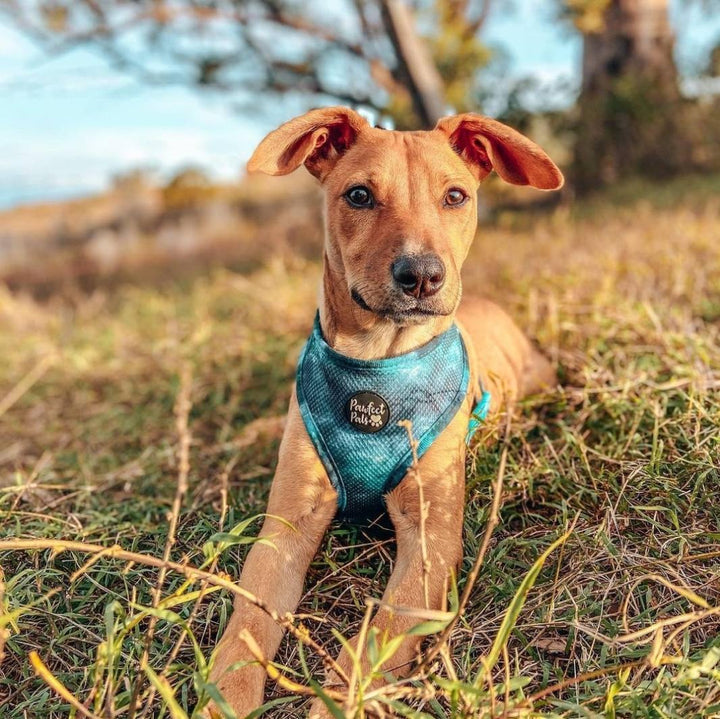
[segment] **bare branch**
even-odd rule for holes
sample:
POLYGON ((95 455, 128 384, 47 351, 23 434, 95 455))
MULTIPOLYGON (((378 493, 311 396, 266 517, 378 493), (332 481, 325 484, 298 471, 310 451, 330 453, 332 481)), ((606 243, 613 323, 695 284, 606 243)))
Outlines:
MULTIPOLYGON (((382 109, 388 97, 375 81, 371 68, 393 60, 380 56, 372 39, 359 32, 355 33, 312 18, 311 14, 291 4, 275 0, 221 0, 209 6, 193 0, 171 3, 164 0, 113 1, 83 0, 71 3, 58 3, 58 15, 48 19, 42 0, 0 0, 0 12, 51 55, 61 55, 83 45, 97 48, 113 68, 127 73, 148 84, 176 84, 228 92, 277 95, 282 94, 304 95, 319 100, 333 97, 340 101, 382 109), (355 73, 350 88, 333 79, 328 56, 338 59, 337 65, 365 69, 355 73)), ((357 28, 370 32, 372 26, 358 10, 357 28)))

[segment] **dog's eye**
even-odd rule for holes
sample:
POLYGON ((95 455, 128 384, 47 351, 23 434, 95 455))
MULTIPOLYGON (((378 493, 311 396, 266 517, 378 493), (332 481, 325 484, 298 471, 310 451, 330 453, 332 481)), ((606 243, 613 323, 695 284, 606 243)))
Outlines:
POLYGON ((444 200, 445 206, 452 207, 458 207, 464 205, 469 198, 463 190, 456 188, 451 188, 446 194, 444 200))
POLYGON ((374 198, 370 189, 364 186, 354 186, 345 193, 345 198, 352 207, 359 208, 370 208, 374 207, 374 198))

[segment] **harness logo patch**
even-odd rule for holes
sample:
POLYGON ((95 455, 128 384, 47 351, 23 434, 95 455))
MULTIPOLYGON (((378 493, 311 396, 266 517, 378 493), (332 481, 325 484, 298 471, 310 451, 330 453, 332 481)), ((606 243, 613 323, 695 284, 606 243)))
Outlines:
POLYGON ((352 426, 365 433, 376 433, 386 426, 390 416, 388 404, 379 394, 371 391, 364 391, 353 395, 348 401, 345 408, 346 417, 352 426))

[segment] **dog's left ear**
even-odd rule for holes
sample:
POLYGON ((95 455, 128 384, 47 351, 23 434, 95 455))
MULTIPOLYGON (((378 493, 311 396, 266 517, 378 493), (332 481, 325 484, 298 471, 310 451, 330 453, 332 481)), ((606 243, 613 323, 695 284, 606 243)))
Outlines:
POLYGON ((494 169, 504 181, 517 185, 528 185, 543 190, 558 190, 564 183, 564 178, 560 170, 541 148, 522 134, 498 121, 472 113, 468 113, 439 119, 435 129, 446 134, 453 148, 466 162, 478 180, 482 180, 494 169))
POLYGON ((361 115, 346 107, 328 107, 310 111, 285 123, 265 137, 255 151, 247 164, 248 172, 261 172, 271 175, 283 175, 291 173, 303 164, 310 173, 322 180, 333 167, 339 158, 355 141, 359 133, 370 126, 361 115))

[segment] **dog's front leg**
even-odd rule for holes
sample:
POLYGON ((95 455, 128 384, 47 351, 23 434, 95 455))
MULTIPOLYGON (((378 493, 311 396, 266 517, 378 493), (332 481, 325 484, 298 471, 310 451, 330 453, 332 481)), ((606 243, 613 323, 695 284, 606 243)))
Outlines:
MULTIPOLYGON (((419 472, 410 471, 400 484, 387 498, 388 512, 395 528, 397 544, 396 564, 383 596, 382 604, 371 624, 379 631, 378 643, 384 642, 406 632, 423 621, 419 613, 424 609, 442 609, 445 604, 449 575, 458 568, 462 555, 462 532, 465 477, 465 435, 469 415, 462 410, 419 462, 419 472), (423 500, 428 509, 424 522, 421 516, 420 487, 421 482, 423 500), (392 606, 418 610, 418 614, 394 612, 392 606)), ((422 638, 408 635, 381 669, 400 676, 410 672, 422 638)), ((310 711, 311 719, 323 719, 331 716, 321 700, 315 700, 310 711)), ((343 650, 337 662, 350 676, 353 663, 347 651, 343 650)), ((369 662, 364 649, 361 655, 364 674, 369 670, 369 662)), ((331 684, 339 683, 337 677, 331 675, 328 679, 331 684)), ((351 643, 357 650, 357 637, 351 643)))
MULTIPOLYGON (((300 599, 307 569, 337 508, 337 496, 305 430, 296 400, 293 396, 269 500, 268 515, 259 534, 273 543, 271 547, 257 542, 248 553, 239 584, 256 597, 268 608, 281 615, 294 611, 300 599)), ((235 602, 234 611, 217 649, 210 678, 217 686, 238 717, 243 717, 262 704, 266 676, 240 635, 245 631, 249 632, 266 658, 272 660, 281 641, 283 630, 265 611, 249 600, 238 597, 235 602), (233 665, 246 662, 243 667, 232 669, 233 665)), ((211 705, 207 714, 221 716, 217 708, 211 705)))

